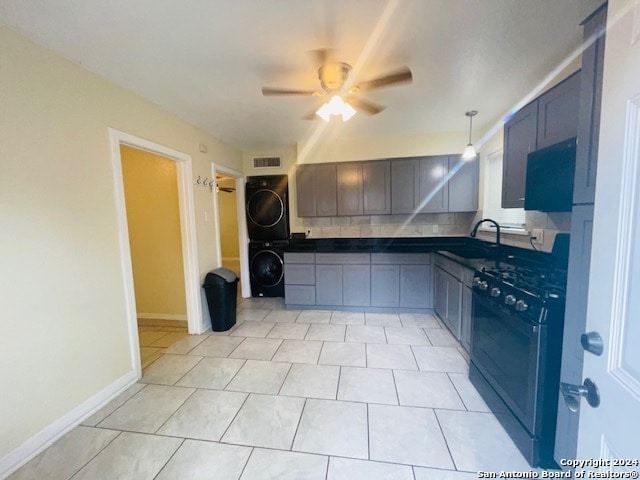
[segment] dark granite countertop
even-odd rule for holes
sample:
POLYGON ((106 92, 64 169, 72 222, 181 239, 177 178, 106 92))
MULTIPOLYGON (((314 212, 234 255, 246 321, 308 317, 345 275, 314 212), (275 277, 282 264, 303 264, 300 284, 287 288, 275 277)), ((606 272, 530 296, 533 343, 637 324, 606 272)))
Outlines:
POLYGON ((469 237, 453 237, 436 236, 432 237, 382 238, 345 238, 291 239, 289 244, 284 251, 291 252, 336 253, 420 253, 437 252, 460 264, 476 270, 484 266, 492 266, 497 262, 510 260, 516 257, 520 259, 533 259, 538 262, 550 260, 549 254, 511 246, 501 245, 499 249, 492 243, 469 237))

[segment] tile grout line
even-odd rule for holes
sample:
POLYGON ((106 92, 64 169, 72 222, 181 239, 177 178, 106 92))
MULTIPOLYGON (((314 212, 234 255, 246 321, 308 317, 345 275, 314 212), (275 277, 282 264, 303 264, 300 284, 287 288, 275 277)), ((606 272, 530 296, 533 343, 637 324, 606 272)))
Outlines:
MULTIPOLYGON (((154 435, 158 433, 176 414, 186 403, 199 389, 195 388, 194 388, 190 395, 188 395, 168 418, 152 433, 154 435)), ((177 388, 188 388, 186 387, 174 387, 177 388)))
POLYGON ((247 393, 245 398, 244 400, 231 420, 224 431, 220 436, 218 442, 222 442, 222 440, 228 431, 231 425, 233 424, 237 417, 239 413, 245 405, 251 393, 247 393))
POLYGON ((450 376, 450 373, 454 373, 452 372, 445 372, 456 393, 460 399, 463 406, 465 407, 466 411, 471 411, 466 404, 456 385, 453 381, 450 376))
POLYGON ((153 480, 157 479, 158 477, 168 464, 174 457, 178 451, 183 446, 186 441, 186 438, 183 438, 182 442, 180 444, 170 456, 157 473, 154 475, 153 480))
POLYGON ((251 451, 247 458, 239 475, 236 480, 240 480, 245 471, 252 456, 256 448, 257 447, 251 447, 251 451))
POLYGON ((401 406, 401 404, 399 400, 399 395, 396 381, 395 374, 395 370, 393 369, 391 369, 392 377, 393 379, 396 396, 396 399, 398 403, 398 406, 401 406))
POLYGON ((292 361, 289 365, 289 367, 286 374, 283 378, 282 382, 279 388, 278 387, 278 391, 275 396, 279 396, 282 389, 286 381, 286 380, 291 372, 293 364, 293 362, 292 361))
MULTIPOLYGON (((118 431, 118 434, 112 439, 99 451, 86 462, 76 471, 70 476, 68 480, 70 480, 74 477, 81 471, 99 455, 115 441, 118 437, 122 435, 123 431, 118 431)), ((96 427, 87 427, 90 428, 98 428, 96 427)), ((101 430, 105 430, 104 428, 101 430)))
POLYGON ((307 399, 308 398, 305 398, 303 404, 294 434, 291 441, 289 450, 287 451, 293 451, 293 448, 295 441, 301 422, 306 407, 307 399))
MULTIPOLYGON (((227 388, 236 377, 242 368, 246 365, 247 361, 247 359, 237 359, 243 361, 242 365, 238 369, 231 378, 224 386, 222 389, 223 391, 227 391, 227 388)), ((213 358, 215 357, 210 357, 213 358)), ((211 389, 214 390, 216 389, 211 389)))
POLYGON ((437 412, 436 408, 432 409, 432 410, 441 433, 446 446, 453 465, 455 470, 458 471, 458 468, 451 452, 447 438, 440 422, 437 412))

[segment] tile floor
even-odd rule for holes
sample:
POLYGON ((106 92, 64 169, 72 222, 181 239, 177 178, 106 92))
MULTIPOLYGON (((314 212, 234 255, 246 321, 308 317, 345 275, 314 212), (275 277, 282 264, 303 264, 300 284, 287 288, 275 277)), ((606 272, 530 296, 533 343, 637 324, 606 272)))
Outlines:
POLYGON ((238 305, 238 323, 231 331, 176 338, 166 336, 152 341, 148 348, 164 348, 136 384, 15 473, 9 479, 128 479, 255 480, 278 479, 307 480, 461 480, 477 478, 477 471, 529 471, 529 467, 467 377, 467 355, 437 319, 430 315, 344 313, 327 311, 285 311, 281 299, 246 299, 238 305), (172 345, 153 347, 164 338, 172 345))
POLYGON ((181 324, 184 322, 139 319, 138 324, 141 365, 143 370, 162 356, 167 348, 188 335, 186 325, 181 324))

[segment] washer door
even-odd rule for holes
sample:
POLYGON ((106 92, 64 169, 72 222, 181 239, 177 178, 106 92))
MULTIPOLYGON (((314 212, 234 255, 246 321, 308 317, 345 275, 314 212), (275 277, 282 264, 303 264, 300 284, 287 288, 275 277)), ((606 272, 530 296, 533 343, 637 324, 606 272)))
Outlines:
POLYGON ((276 253, 270 250, 262 250, 255 254, 251 260, 250 271, 255 280, 262 286, 267 287, 272 287, 278 284, 283 279, 283 261, 276 253))
POLYGON ((278 223, 282 218, 284 214, 284 204, 282 200, 274 191, 267 189, 262 189, 253 193, 247 201, 247 214, 250 220, 255 224, 263 228, 272 227, 278 223))

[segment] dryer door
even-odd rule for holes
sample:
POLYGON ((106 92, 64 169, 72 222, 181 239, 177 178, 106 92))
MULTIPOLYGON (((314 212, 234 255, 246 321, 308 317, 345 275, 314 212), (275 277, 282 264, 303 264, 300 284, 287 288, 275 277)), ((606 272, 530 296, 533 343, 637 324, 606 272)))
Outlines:
POLYGON ((265 287, 272 287, 276 285, 282 280, 284 271, 283 268, 283 261, 274 251, 268 250, 261 250, 252 257, 250 267, 251 275, 258 285, 265 287))
POLYGON ((254 192, 247 200, 247 214, 250 221, 256 225, 263 228, 269 228, 274 226, 280 222, 284 215, 284 203, 281 197, 276 194, 273 190, 267 189, 261 189, 254 192))

